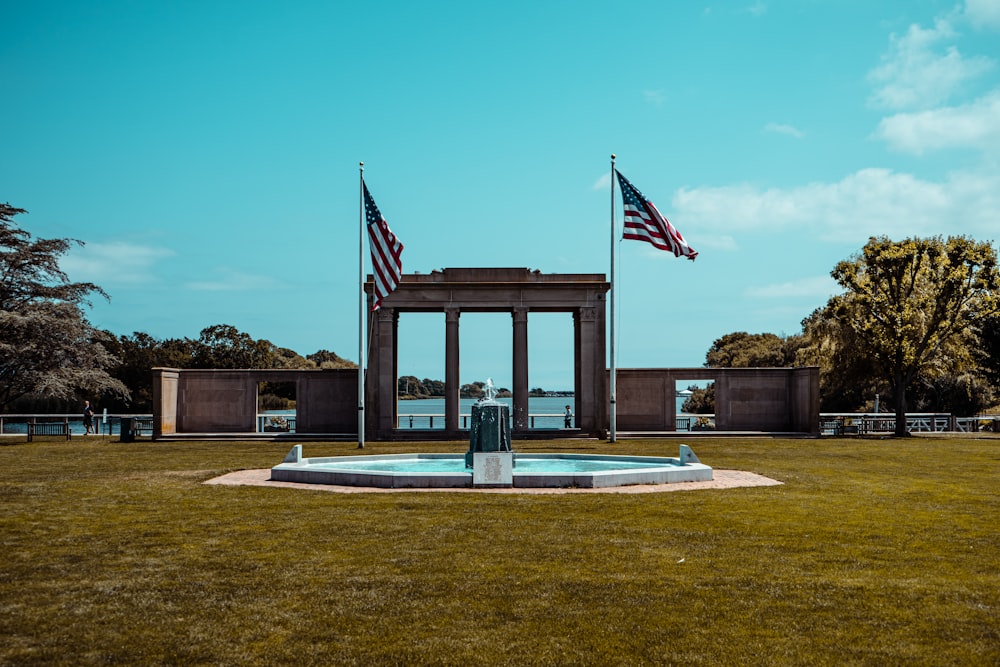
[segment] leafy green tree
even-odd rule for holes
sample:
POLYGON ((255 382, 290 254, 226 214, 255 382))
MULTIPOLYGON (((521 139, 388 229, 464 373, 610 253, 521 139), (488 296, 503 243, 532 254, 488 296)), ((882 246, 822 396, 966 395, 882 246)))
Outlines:
POLYGON ((135 332, 131 335, 123 335, 117 338, 112 345, 113 352, 121 361, 120 365, 112 371, 112 375, 127 386, 131 394, 131 401, 110 399, 101 402, 111 410, 123 410, 128 409, 138 412, 150 412, 152 408, 152 376, 151 369, 155 367, 178 368, 189 368, 193 365, 194 343, 188 339, 173 339, 159 340, 145 332, 135 332))
POLYGON ((207 327, 201 331, 198 339, 195 343, 193 367, 198 368, 231 369, 259 369, 275 367, 276 347, 267 340, 254 340, 250 335, 240 331, 231 325, 220 324, 207 327))
POLYGON ((781 337, 772 333, 753 334, 745 332, 733 332, 715 340, 706 355, 705 367, 726 368, 785 367, 794 365, 796 351, 804 344, 804 340, 800 335, 781 337))
POLYGON ((873 372, 863 343, 853 330, 834 315, 833 309, 829 306, 817 309, 802 322, 805 345, 796 352, 796 366, 818 366, 820 370, 820 409, 824 412, 846 412, 869 408, 869 401, 873 410, 874 397, 876 393, 887 394, 887 385, 873 372))
POLYGON ((688 390, 692 392, 685 400, 681 408, 681 412, 692 414, 713 414, 715 411, 715 388, 714 382, 708 384, 705 388, 701 388, 695 385, 689 386, 688 390))
POLYGON ((16 225, 13 218, 27 211, 0 203, 0 411, 16 400, 28 396, 73 400, 81 394, 89 396, 107 394, 128 397, 127 387, 107 372, 119 362, 108 350, 107 345, 113 338, 91 326, 84 315, 82 305, 89 305, 91 294, 109 298, 102 288, 92 283, 72 282, 59 266, 60 259, 74 244, 82 246, 83 242, 71 239, 37 239, 16 225))
POLYGON ((485 383, 481 381, 474 381, 476 382, 461 385, 460 390, 460 398, 473 398, 478 399, 484 397, 484 391, 485 383))
MULTIPOLYGON (((357 368, 357 364, 341 357, 334 352, 323 349, 305 357, 319 368, 357 368)), ((415 377, 409 376, 415 381, 415 377)))
POLYGON ((443 397, 445 394, 445 383, 440 380, 433 380, 425 377, 421 382, 422 388, 422 394, 428 397, 443 397))
POLYGON ((400 376, 397 381, 398 395, 404 397, 421 399, 430 397, 428 390, 424 383, 414 376, 400 376))
MULTIPOLYGON (((806 343, 801 335, 783 337, 772 333, 761 333, 753 334, 743 331, 727 334, 715 340, 706 354, 705 366, 712 368, 740 368, 785 367, 795 365, 796 352, 806 343)), ((682 406, 684 412, 700 414, 709 414, 715 411, 715 399, 714 384, 703 389, 696 386, 688 387, 694 393, 687 398, 682 406)))
POLYGON ((987 381, 992 387, 995 393, 1000 393, 1000 313, 994 313, 985 316, 980 320, 975 330, 976 340, 973 348, 977 354, 977 360, 987 381))
POLYGON ((850 331, 858 347, 854 354, 866 357, 874 372, 880 374, 887 384, 892 397, 896 415, 896 435, 906 435, 907 389, 922 371, 926 371, 981 320, 997 311, 997 290, 1000 285, 995 251, 990 244, 959 236, 944 240, 940 237, 924 239, 915 238, 894 242, 885 237, 872 237, 857 256, 837 264, 831 275, 847 292, 830 300, 826 312, 850 331))
POLYGON ((288 348, 276 347, 272 346, 272 368, 302 369, 309 369, 318 367, 315 363, 288 348))

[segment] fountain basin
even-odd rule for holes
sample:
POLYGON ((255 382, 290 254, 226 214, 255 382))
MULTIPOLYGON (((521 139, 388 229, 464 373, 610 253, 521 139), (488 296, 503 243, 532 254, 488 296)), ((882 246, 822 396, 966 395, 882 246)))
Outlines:
MULTIPOLYGON (((300 458, 282 463, 271 468, 271 479, 277 481, 379 488, 473 488, 473 470, 465 467, 465 456, 461 454, 391 454, 386 455, 300 458)), ((581 454, 522 454, 514 453, 513 484, 514 488, 558 488, 565 487, 596 488, 643 484, 657 484, 712 480, 712 468, 698 462, 684 461, 680 458, 581 454)))

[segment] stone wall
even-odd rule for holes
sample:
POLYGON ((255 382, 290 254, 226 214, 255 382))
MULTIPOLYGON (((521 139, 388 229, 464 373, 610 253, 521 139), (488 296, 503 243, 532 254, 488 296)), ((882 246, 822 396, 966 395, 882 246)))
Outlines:
POLYGON ((290 382, 296 385, 296 432, 304 434, 317 433, 356 433, 358 421, 357 388, 357 369, 282 370, 278 369, 234 370, 155 368, 154 373, 154 437, 178 433, 252 433, 256 431, 258 384, 262 382, 290 382))
POLYGON ((616 375, 616 429, 620 431, 675 431, 676 390, 691 382, 708 380, 715 383, 716 408, 715 423, 718 431, 744 431, 787 432, 817 434, 819 426, 819 367, 797 368, 740 368, 618 369, 616 375))
MULTIPOLYGON (((296 386, 296 432, 303 434, 357 434, 357 369, 317 370, 187 370, 154 368, 154 436, 188 433, 255 433, 258 382, 293 382, 296 386)), ((693 381, 714 381, 716 390, 716 431, 781 432, 819 434, 819 368, 813 367, 799 368, 742 368, 618 369, 616 376, 616 431, 653 432, 675 431, 676 390, 693 381)), ((393 440, 396 432, 391 429, 378 435, 380 439, 393 440)), ((606 415, 604 404, 593 412, 606 415)), ((454 438, 456 434, 442 431, 441 435, 454 438)))

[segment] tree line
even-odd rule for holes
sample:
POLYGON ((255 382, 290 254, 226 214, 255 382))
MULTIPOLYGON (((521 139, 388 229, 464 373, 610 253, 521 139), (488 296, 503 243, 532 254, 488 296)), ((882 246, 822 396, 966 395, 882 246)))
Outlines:
MULTIPOLYGON (((279 347, 266 340, 257 340, 229 325, 219 324, 204 328, 197 338, 157 339, 143 331, 121 336, 91 326, 83 310, 96 298, 111 299, 101 287, 92 283, 71 281, 59 265, 60 259, 73 247, 84 243, 74 239, 37 239, 16 224, 15 217, 27 211, 0 203, 0 412, 77 412, 84 398, 112 412, 150 412, 152 408, 152 368, 353 368, 357 365, 325 349, 303 357, 290 349, 279 347)), ((260 392, 279 401, 293 398, 287 385, 265 385, 260 392)))
MULTIPOLYGON (((801 333, 787 334, 733 332, 714 341, 706 355, 705 367, 819 366, 821 411, 871 410, 876 393, 899 417, 909 411, 941 411, 968 417, 996 404, 1000 382, 1000 301, 997 256, 992 244, 962 236, 938 237, 897 240, 873 236, 857 255, 838 263, 830 273, 843 290, 803 320, 801 333)), ((357 365, 325 349, 305 357, 220 323, 203 329, 197 338, 158 339, 141 332, 119 336, 91 327, 83 310, 96 298, 111 298, 98 284, 71 281, 58 262, 80 240, 35 238, 16 224, 15 217, 27 211, 0 203, 0 412, 75 412, 84 397, 112 411, 149 412, 152 406, 151 368, 349 368, 357 365)), ((416 398, 442 396, 445 388, 441 382, 407 376, 399 378, 399 394, 416 398)), ((711 389, 697 389, 687 404, 693 412, 714 410, 711 389)), ((483 395, 483 382, 464 384, 460 395, 474 398, 483 395)), ((261 391, 279 400, 292 389, 279 384, 261 391)), ((905 435, 905 423, 897 418, 897 433, 905 435)))
MULTIPOLYGON (((440 380, 425 379, 419 380, 414 376, 400 376, 397 381, 397 396, 402 400, 441 398, 445 396, 445 383, 440 380)), ((486 383, 480 380, 460 385, 459 398, 470 398, 479 399, 485 396, 486 383)), ((509 388, 499 387, 496 391, 496 397, 511 397, 512 393, 509 388)), ((539 389, 531 391, 543 391, 539 389)))
MULTIPOLYGON (((896 416, 896 435, 905 435, 905 412, 944 412, 970 417, 996 405, 1000 383, 1000 299, 996 252, 991 243, 960 237, 911 238, 897 242, 884 237, 873 237, 857 255, 838 263, 830 274, 844 290, 803 320, 801 333, 785 336, 769 333, 732 332, 714 341, 706 355, 705 367, 819 366, 820 370, 820 405, 823 412, 872 411, 876 393, 896 416)), ((714 411, 714 388, 695 388, 683 409, 701 413, 714 411)))

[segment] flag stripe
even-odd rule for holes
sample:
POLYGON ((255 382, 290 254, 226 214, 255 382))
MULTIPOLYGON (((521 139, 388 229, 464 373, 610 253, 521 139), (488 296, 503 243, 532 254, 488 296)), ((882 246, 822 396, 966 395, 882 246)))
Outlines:
POLYGON ((391 230, 378 209, 365 184, 363 184, 365 205, 365 210, 374 278, 374 299, 373 310, 378 310, 384 298, 398 286, 402 273, 401 253, 404 247, 391 230))
POLYGON ((699 253, 688 245, 684 238, 658 210, 653 203, 642 195, 621 173, 616 171, 624 202, 624 225, 623 238, 628 239, 645 241, 659 249, 673 253, 677 257, 684 256, 693 261, 699 253))

